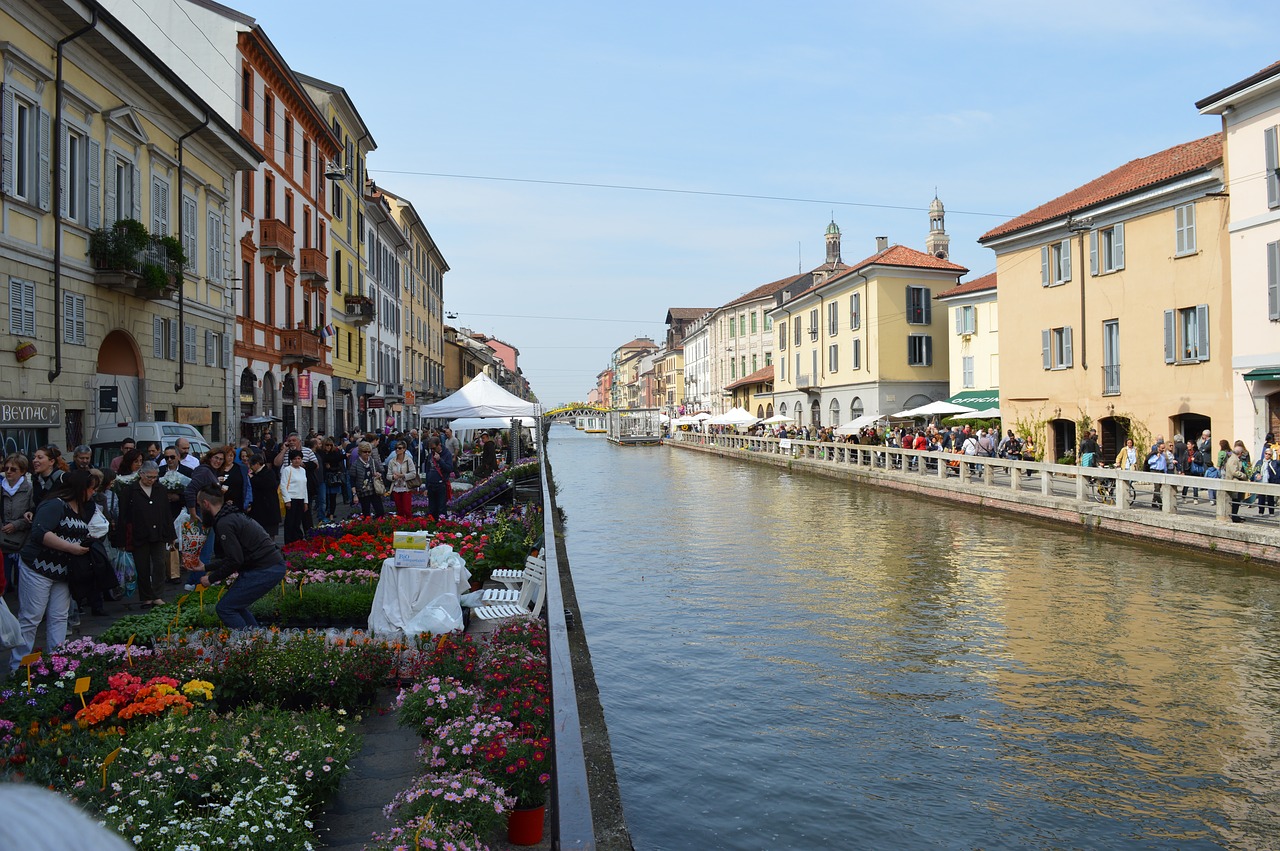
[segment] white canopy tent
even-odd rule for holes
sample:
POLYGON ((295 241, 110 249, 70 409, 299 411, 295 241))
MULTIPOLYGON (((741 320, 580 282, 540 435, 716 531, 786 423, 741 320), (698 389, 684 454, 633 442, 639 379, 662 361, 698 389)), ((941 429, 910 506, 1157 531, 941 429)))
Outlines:
POLYGON ((776 414, 761 421, 763 424, 770 425, 785 423, 793 423, 796 421, 792 417, 780 414, 776 414))
POLYGON ((838 435, 845 436, 856 433, 869 426, 885 419, 882 415, 868 414, 857 418, 836 428, 834 433, 838 435))
POLYGON ((969 413, 955 415, 954 419, 997 419, 1001 418, 1001 413, 999 408, 992 408, 986 410, 976 411, 969 413))
POLYGON ((510 428, 512 419, 518 420, 521 427, 531 429, 536 427, 537 421, 535 417, 465 417, 450 421, 449 427, 456 432, 495 429, 505 429, 510 428))
POLYGON ((902 411, 894 416, 902 418, 925 418, 933 416, 944 416, 974 412, 973 408, 944 401, 935 401, 919 407, 902 411))
POLYGON ((456 392, 441 401, 421 406, 420 413, 423 418, 455 419, 461 417, 538 417, 541 413, 540 405, 519 398, 501 387, 485 374, 481 373, 456 392))
POLYGON ((727 425, 737 427, 748 427, 757 423, 759 419, 741 407, 736 407, 724 414, 713 417, 708 420, 709 425, 727 425))

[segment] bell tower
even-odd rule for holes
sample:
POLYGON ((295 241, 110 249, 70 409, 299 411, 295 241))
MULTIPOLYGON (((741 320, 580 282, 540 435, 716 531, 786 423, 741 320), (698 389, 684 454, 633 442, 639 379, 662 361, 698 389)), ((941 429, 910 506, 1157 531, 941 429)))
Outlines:
POLYGON ((944 219, 945 213, 943 204, 936 195, 929 207, 929 217, 930 227, 929 234, 926 240, 926 253, 938 258, 945 260, 949 258, 949 236, 945 233, 944 219))
POLYGON ((834 266, 841 263, 841 234, 840 230, 833 219, 826 229, 825 235, 826 257, 825 262, 829 265, 834 266))

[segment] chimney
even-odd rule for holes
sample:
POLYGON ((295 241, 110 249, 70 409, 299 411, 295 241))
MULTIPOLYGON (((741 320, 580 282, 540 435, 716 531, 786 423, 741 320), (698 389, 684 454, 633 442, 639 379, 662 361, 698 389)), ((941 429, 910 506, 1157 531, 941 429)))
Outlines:
POLYGON ((887 250, 889 246, 887 236, 878 236, 876 239, 876 247, 877 253, 887 250))

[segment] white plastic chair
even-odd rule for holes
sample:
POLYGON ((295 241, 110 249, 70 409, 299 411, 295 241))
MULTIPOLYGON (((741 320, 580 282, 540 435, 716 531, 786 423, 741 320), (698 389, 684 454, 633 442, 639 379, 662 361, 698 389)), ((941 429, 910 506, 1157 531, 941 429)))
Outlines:
MULTIPOLYGON (((505 569, 497 569, 492 572, 491 578, 502 583, 506 589, 518 589, 524 580, 525 570, 505 569)), ((525 569, 534 564, 541 566, 545 571, 545 561, 541 556, 531 555, 525 561, 525 569)), ((513 601, 517 598, 513 594, 509 601, 513 601)), ((487 591, 485 601, 489 600, 487 591)))
POLYGON ((482 620, 489 620, 524 616, 536 618, 540 616, 545 599, 545 563, 538 559, 538 564, 528 564, 524 572, 524 580, 519 590, 517 599, 513 602, 478 607, 472 610, 472 615, 482 620))

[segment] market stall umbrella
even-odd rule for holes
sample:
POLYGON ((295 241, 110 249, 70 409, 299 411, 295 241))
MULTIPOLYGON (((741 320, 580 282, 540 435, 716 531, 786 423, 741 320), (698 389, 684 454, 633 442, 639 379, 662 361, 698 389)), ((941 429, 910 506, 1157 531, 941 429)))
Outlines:
POLYGON ((961 414, 954 416, 954 419, 1001 419, 1001 413, 999 408, 992 408, 986 410, 976 411, 969 413, 961 414))
POLYGON ((854 434, 867 427, 886 418, 880 415, 868 414, 859 417, 835 429, 834 433, 843 436, 854 434))
POLYGON ((969 413, 975 411, 971 407, 955 404, 948 401, 935 401, 919 407, 902 411, 894 416, 904 418, 925 418, 933 416, 945 416, 964 413, 969 413))
POLYGON ((785 423, 793 423, 796 421, 791 417, 786 415, 776 414, 761 421, 762 423, 767 425, 785 423))
POLYGON ((744 409, 739 407, 735 407, 725 414, 710 418, 709 423, 712 425, 726 425, 738 427, 748 427, 757 423, 759 419, 744 409))

